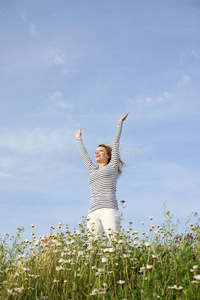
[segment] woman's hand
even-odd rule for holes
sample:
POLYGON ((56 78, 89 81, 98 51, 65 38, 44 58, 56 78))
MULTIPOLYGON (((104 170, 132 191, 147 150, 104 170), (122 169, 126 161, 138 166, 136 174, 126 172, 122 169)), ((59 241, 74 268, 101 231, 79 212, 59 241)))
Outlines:
POLYGON ((75 133, 76 138, 81 137, 82 133, 82 129, 77 129, 75 133))
POLYGON ((127 117, 129 113, 128 111, 125 116, 120 119, 120 121, 124 121, 127 117))

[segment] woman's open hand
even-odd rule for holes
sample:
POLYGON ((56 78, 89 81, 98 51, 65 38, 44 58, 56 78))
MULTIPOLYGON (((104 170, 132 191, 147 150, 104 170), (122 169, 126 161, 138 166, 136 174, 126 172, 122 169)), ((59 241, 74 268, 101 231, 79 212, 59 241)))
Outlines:
POLYGON ((129 113, 128 111, 125 116, 120 119, 120 121, 124 121, 127 117, 129 113))
POLYGON ((76 138, 80 137, 82 134, 82 129, 77 129, 75 133, 76 138))

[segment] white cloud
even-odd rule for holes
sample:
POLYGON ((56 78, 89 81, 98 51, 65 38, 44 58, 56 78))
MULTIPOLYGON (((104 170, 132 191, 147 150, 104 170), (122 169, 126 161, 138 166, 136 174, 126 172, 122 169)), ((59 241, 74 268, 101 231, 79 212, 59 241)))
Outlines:
POLYGON ((11 173, 0 171, 0 177, 3 178, 14 178, 14 177, 11 173))
POLYGON ((31 36, 35 36, 36 34, 36 27, 32 22, 29 26, 29 31, 31 35, 31 36))
POLYGON ((165 92, 164 91, 162 95, 165 99, 169 99, 173 98, 173 94, 169 93, 171 92, 166 91, 165 92))
POLYGON ((44 56, 45 63, 49 66, 58 65, 64 65, 65 63, 65 55, 61 50, 57 48, 58 49, 53 49, 47 52, 44 56))
POLYGON ((49 96, 49 100, 55 104, 57 106, 61 108, 68 109, 73 108, 74 106, 74 105, 72 102, 68 101, 63 101, 63 97, 62 93, 58 90, 54 92, 49 96))
POLYGON ((190 77, 188 75, 184 74, 182 79, 182 83, 183 85, 187 85, 189 83, 190 79, 190 77))
POLYGON ((163 103, 167 101, 168 100, 172 99, 174 96, 173 94, 167 91, 165 91, 160 95, 154 98, 152 97, 147 97, 143 99, 136 99, 128 98, 127 100, 128 104, 129 104, 133 105, 131 104, 145 105, 150 107, 151 106, 158 104, 158 105, 163 103))
POLYGON ((197 52, 194 48, 192 51, 192 56, 195 58, 199 58, 200 56, 200 52, 197 52))
POLYGON ((50 101, 52 101, 53 102, 58 100, 62 98, 62 93, 61 92, 57 90, 58 91, 53 92, 49 97, 50 101))
POLYGON ((1 6, 0 9, 0 15, 2 15, 5 10, 5 7, 1 6))
POLYGON ((26 22, 27 20, 25 15, 23 13, 21 16, 22 20, 26 22))
POLYGON ((57 103, 58 106, 62 108, 67 109, 72 108, 74 105, 70 102, 65 102, 61 100, 60 99, 57 103))
POLYGON ((0 133, 0 146, 2 150, 6 148, 6 152, 11 151, 17 152, 20 154, 35 155, 44 153, 48 153, 51 149, 55 149, 55 147, 65 147, 66 139, 73 139, 74 135, 71 130, 66 128, 62 128, 38 127, 36 128, 28 128, 8 130, 2 130, 0 133))
POLYGON ((153 105, 154 103, 153 99, 149 97, 147 97, 146 99, 145 97, 144 103, 149 106, 153 105))

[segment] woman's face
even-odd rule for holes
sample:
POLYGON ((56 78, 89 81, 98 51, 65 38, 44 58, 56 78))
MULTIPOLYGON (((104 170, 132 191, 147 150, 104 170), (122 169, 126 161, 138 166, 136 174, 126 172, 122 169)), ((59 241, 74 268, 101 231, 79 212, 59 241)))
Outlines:
POLYGON ((107 164, 108 160, 110 157, 107 153, 106 149, 105 148, 100 146, 100 147, 97 148, 95 154, 95 159, 97 163, 103 163, 107 164))

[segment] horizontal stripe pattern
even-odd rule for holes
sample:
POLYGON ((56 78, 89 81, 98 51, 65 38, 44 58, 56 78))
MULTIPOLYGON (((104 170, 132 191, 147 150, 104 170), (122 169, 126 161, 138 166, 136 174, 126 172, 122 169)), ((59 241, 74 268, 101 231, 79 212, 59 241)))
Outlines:
POLYGON ((116 189, 118 174, 119 152, 119 144, 122 128, 123 121, 118 121, 117 129, 115 135, 113 142, 111 159, 109 164, 99 169, 94 165, 89 156, 84 145, 81 136, 76 139, 81 156, 86 166, 86 167, 90 174, 88 179, 90 187, 90 193, 91 191, 89 214, 97 209, 106 208, 118 209, 118 205, 116 197, 116 189))

